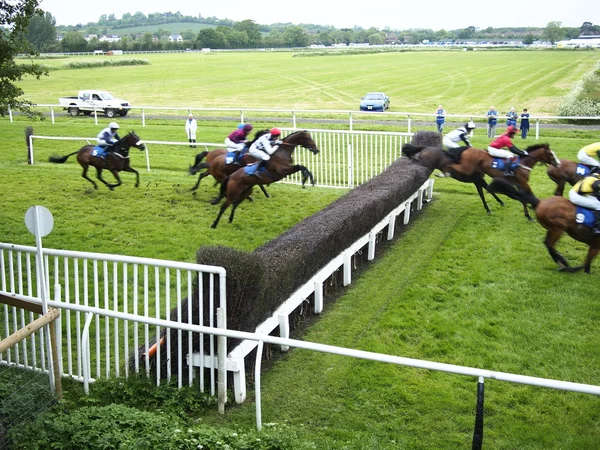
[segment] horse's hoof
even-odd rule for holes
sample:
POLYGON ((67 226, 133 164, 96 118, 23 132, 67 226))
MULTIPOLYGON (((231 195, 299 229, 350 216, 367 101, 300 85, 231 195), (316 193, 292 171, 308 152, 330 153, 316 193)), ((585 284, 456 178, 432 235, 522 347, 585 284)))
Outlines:
POLYGON ((584 266, 572 267, 564 266, 558 269, 560 272, 564 272, 571 273, 577 272, 584 268, 582 267, 584 266))
POLYGON ((215 229, 217 226, 217 224, 213 223, 211 226, 212 229, 215 229))
POLYGON ((219 200, 217 199, 212 199, 214 200, 210 201, 210 204, 213 205, 217 205, 219 202, 219 200))
POLYGON ((488 217, 489 216, 493 214, 492 213, 489 209, 487 212, 488 217))
POLYGON ((197 190, 197 187, 194 187, 189 190, 192 192, 193 192, 197 190))

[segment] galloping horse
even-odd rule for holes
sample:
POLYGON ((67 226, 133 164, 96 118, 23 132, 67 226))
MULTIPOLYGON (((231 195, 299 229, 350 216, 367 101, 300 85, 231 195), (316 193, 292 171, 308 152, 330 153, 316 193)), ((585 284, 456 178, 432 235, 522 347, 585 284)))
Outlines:
POLYGON ((253 186, 273 183, 299 171, 302 171, 302 186, 309 178, 313 186, 315 184, 313 175, 304 165, 293 165, 292 154, 296 146, 303 146, 316 155, 320 151, 307 130, 295 132, 284 138, 278 149, 274 152, 266 163, 267 173, 261 173, 257 175, 247 175, 244 170, 237 170, 222 182, 219 196, 213 200, 211 204, 217 204, 225 197, 227 198, 221 207, 218 215, 211 227, 216 228, 222 215, 231 204, 232 210, 228 223, 232 223, 236 207, 251 194, 253 186))
POLYGON ((139 173, 130 166, 129 150, 132 146, 142 150, 146 149, 145 145, 135 133, 132 131, 126 135, 114 144, 115 149, 106 156, 106 159, 93 155, 94 145, 85 145, 79 150, 62 157, 52 156, 49 158, 49 162, 62 164, 72 155, 77 154, 77 159, 79 163, 83 168, 82 177, 91 182, 96 190, 98 188, 97 184, 87 176, 88 167, 92 166, 96 168, 97 178, 107 186, 111 190, 122 184, 121 180, 118 174, 121 171, 132 172, 136 174, 136 182, 135 187, 139 187, 139 173), (109 170, 118 182, 117 184, 110 184, 103 179, 101 174, 103 169, 109 170))
MULTIPOLYGON (((444 170, 451 174, 453 177, 460 176, 472 177, 477 172, 488 175, 493 178, 504 178, 504 170, 492 168, 494 158, 486 151, 469 147, 460 152, 459 162, 448 164, 444 170)), ((555 166, 559 166, 560 162, 547 143, 535 144, 527 148, 528 155, 521 158, 519 167, 517 169, 514 176, 506 178, 510 183, 520 186, 526 192, 533 194, 529 184, 529 173, 534 166, 538 162, 555 166)), ((527 219, 533 220, 529 214, 526 202, 522 202, 524 209, 524 214, 527 219)), ((439 153, 444 151, 438 148, 429 148, 428 151, 438 152, 436 158, 440 158, 439 153)), ((492 192, 495 190, 491 187, 488 191, 492 192)))
POLYGON ((411 144, 405 144, 402 149, 402 153, 419 164, 432 169, 437 169, 445 173, 449 173, 452 178, 465 183, 473 183, 476 188, 485 209, 488 214, 492 214, 488 206, 483 193, 483 189, 487 190, 496 200, 502 207, 505 203, 493 192, 491 192, 483 174, 479 172, 475 172, 470 176, 464 175, 451 169, 450 165, 456 162, 452 152, 447 152, 438 147, 421 147, 411 144))
POLYGON ((549 167, 547 171, 549 178, 557 184, 555 195, 559 196, 563 195, 565 186, 567 182, 571 185, 575 185, 579 181, 587 175, 578 172, 578 162, 565 159, 560 159, 560 167, 549 167))
POLYGON ((576 206, 567 199, 561 196, 555 196, 544 199, 538 199, 532 194, 525 192, 502 179, 494 179, 491 184, 492 188, 522 202, 529 203, 534 209, 537 220, 547 231, 544 243, 551 257, 559 266, 559 271, 574 272, 584 269, 585 273, 590 273, 592 260, 600 253, 600 235, 593 235, 590 227, 576 223, 576 206), (583 265, 575 267, 571 267, 565 257, 555 249, 555 245, 565 232, 575 240, 588 245, 588 252, 583 265))
MULTIPOLYGON (((196 155, 194 163, 189 169, 190 175, 194 175, 204 169, 207 169, 199 175, 197 182, 191 191, 197 190, 202 179, 210 175, 216 180, 215 185, 221 182, 228 176, 240 168, 240 166, 232 163, 228 164, 226 158, 228 151, 227 149, 218 148, 211 151, 205 151, 196 155), (205 162, 202 161, 206 158, 205 162)), ((256 162, 256 159, 247 153, 243 157, 244 164, 256 162)), ((248 147, 261 136, 267 133, 268 130, 257 131, 253 140, 248 145, 248 147)), ((267 198, 270 198, 263 185, 258 186, 267 198)))

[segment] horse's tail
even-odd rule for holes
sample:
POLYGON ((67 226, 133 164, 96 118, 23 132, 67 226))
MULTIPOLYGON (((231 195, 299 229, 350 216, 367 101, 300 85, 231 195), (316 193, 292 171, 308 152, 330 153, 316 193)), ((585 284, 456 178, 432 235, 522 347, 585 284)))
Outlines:
POLYGON ((408 143, 403 145, 402 149, 402 153, 406 156, 410 158, 412 158, 426 147, 424 146, 416 146, 410 143, 408 143))
POLYGON ((66 162, 69 157, 79 152, 79 150, 64 156, 50 156, 49 158, 49 162, 62 164, 62 163, 66 162))
POLYGON ((200 166, 200 164, 204 158, 208 155, 208 151, 204 151, 196 155, 194 163, 191 167, 190 165, 189 171, 190 175, 196 174, 199 170, 204 169, 209 167, 206 165, 200 166))
POLYGON ((518 186, 514 185, 502 178, 494 178, 489 187, 492 192, 500 193, 505 195, 522 203, 531 205, 535 209, 538 205, 540 201, 533 193, 527 192, 518 186))

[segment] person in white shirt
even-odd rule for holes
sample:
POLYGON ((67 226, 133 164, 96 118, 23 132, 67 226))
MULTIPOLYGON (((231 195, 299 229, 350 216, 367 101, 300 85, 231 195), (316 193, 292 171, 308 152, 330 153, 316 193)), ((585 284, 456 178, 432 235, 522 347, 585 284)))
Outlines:
MULTIPOLYGON (((194 114, 190 113, 187 120, 186 121, 185 127, 186 133, 188 137, 188 141, 192 144, 196 144, 196 139, 197 123, 195 119, 194 120, 193 115, 194 114)), ((191 148, 196 148, 196 145, 190 145, 191 148)))

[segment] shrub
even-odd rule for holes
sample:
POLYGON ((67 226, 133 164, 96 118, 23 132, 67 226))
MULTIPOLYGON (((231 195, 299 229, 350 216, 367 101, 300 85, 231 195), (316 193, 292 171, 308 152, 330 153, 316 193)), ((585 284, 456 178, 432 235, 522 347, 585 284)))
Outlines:
MULTIPOLYGON (((585 116, 596 117, 600 116, 600 69, 596 69, 583 77, 563 99, 557 110, 558 116, 585 116)), ((574 120, 562 120, 562 122, 584 124, 600 124, 599 120, 572 119, 574 120)))
POLYGON ((103 61, 93 60, 75 61, 67 63, 62 67, 69 69, 96 68, 99 67, 126 66, 144 65, 148 65, 151 63, 145 59, 133 59, 101 60, 103 61))
POLYGON ((217 429, 205 426, 185 427, 177 419, 167 415, 151 413, 120 405, 111 405, 100 407, 84 407, 69 414, 54 412, 45 414, 33 423, 22 427, 12 433, 14 449, 38 450, 50 448, 68 450, 105 449, 139 450, 152 449, 209 449, 268 450, 314 448, 311 443, 302 443, 293 431, 284 426, 273 424, 266 425, 264 431, 234 431, 222 428, 217 429))

